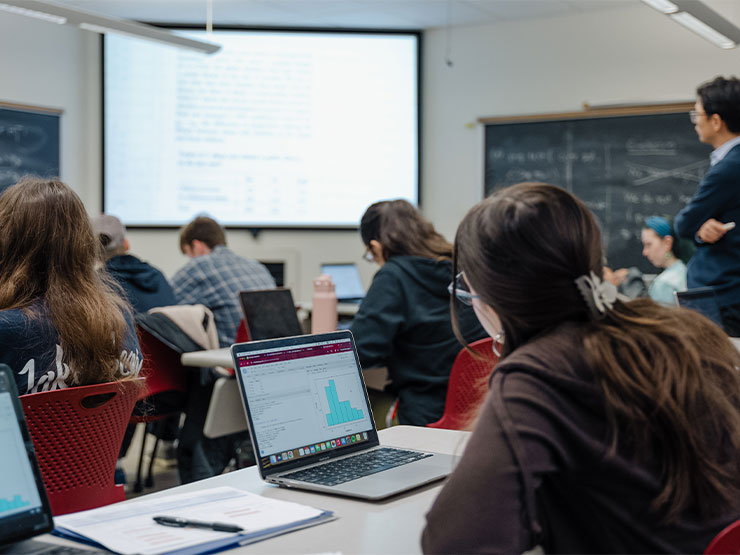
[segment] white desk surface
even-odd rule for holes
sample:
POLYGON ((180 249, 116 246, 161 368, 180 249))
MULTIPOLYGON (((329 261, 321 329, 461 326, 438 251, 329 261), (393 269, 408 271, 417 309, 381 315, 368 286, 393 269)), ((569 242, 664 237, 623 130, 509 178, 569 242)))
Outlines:
MULTIPOLYGON (((232 550, 227 553, 320 553, 339 552, 345 554, 365 553, 378 554, 408 554, 421 552, 420 537, 425 524, 425 516, 444 482, 438 482, 382 502, 369 502, 329 495, 280 488, 267 484, 260 479, 256 467, 251 467, 151 494, 149 496, 159 496, 221 486, 230 486, 268 497, 292 501, 334 511, 337 520, 232 550)), ((408 426, 396 426, 379 432, 381 444, 426 450, 448 454, 461 454, 471 432, 466 432, 408 426)), ((51 538, 54 543, 69 543, 58 538, 51 538)))

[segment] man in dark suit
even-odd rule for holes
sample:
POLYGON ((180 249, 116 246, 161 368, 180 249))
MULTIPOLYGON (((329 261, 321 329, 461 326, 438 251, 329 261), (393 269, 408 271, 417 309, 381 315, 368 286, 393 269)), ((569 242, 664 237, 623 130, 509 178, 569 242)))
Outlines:
POLYGON ((701 85, 697 90, 697 101, 690 115, 700 141, 710 145, 715 149, 710 155, 710 167, 693 198, 675 218, 675 230, 681 236, 693 239, 698 247, 688 266, 687 284, 689 289, 701 287, 714 287, 717 296, 725 329, 732 336, 740 336, 740 79, 718 77, 712 81, 701 85))

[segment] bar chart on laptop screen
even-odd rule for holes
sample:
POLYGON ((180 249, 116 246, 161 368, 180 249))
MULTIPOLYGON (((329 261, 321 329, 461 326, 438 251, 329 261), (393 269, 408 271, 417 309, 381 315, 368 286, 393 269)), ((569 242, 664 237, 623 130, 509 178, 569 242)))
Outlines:
POLYGON ((40 499, 36 489, 34 478, 32 473, 21 434, 17 426, 17 420, 12 405, 12 401, 8 392, 1 392, 0 397, 0 442, 5 452, 0 459, 0 518, 5 517, 40 506, 40 499))
POLYGON ((363 392, 358 391, 356 374, 347 374, 343 376, 337 376, 328 380, 317 380, 316 389, 324 394, 321 397, 321 406, 328 426, 334 426, 364 419, 364 411, 360 409, 360 401, 364 400, 363 392))

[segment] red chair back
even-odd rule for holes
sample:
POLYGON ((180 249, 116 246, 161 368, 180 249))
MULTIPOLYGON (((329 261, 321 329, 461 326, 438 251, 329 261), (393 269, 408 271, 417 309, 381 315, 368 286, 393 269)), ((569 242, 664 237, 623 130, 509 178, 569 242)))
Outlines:
POLYGON ((704 552, 705 555, 717 555, 740 554, 740 520, 731 524, 721 531, 711 542, 704 552))
POLYGON ((235 339, 235 343, 242 343, 251 341, 249 331, 244 318, 242 318, 238 326, 235 339))
POLYGON ((489 338, 484 338, 469 345, 483 356, 482 360, 475 357, 465 349, 461 350, 454 361, 451 371, 449 380, 444 413, 441 419, 436 422, 428 424, 427 427, 457 430, 466 429, 472 422, 488 391, 488 383, 486 379, 491 374, 498 359, 492 351, 493 340, 489 338))
POLYGON ((143 387, 143 379, 131 380, 70 388, 24 395, 20 398, 54 516, 93 508, 124 500, 124 488, 114 483, 114 473, 125 430, 140 392, 143 387))
POLYGON ((141 393, 141 398, 148 397, 165 392, 176 391, 185 393, 188 389, 188 372, 182 365, 180 361, 180 354, 163 343, 158 339, 142 328, 137 326, 140 346, 144 359, 141 374, 146 380, 146 386, 141 393))

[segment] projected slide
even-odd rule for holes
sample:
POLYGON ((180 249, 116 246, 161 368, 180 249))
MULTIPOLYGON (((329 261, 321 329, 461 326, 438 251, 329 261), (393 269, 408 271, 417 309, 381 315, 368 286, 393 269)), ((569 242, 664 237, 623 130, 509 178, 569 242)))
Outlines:
POLYGON ((366 207, 379 199, 402 198, 417 203, 418 153, 417 35, 257 31, 217 31, 211 37, 189 30, 187 34, 222 44, 222 50, 210 56, 151 42, 114 35, 106 36, 104 55, 105 211, 119 216, 127 225, 181 225, 204 211, 228 225, 328 227, 357 225, 366 207))
POLYGON ((12 514, 22 512, 41 505, 41 501, 37 492, 34 478, 20 431, 17 427, 15 414, 9 392, 0 392, 0 444, 3 449, 3 454, 0 458, 0 517, 8 516, 12 514))

